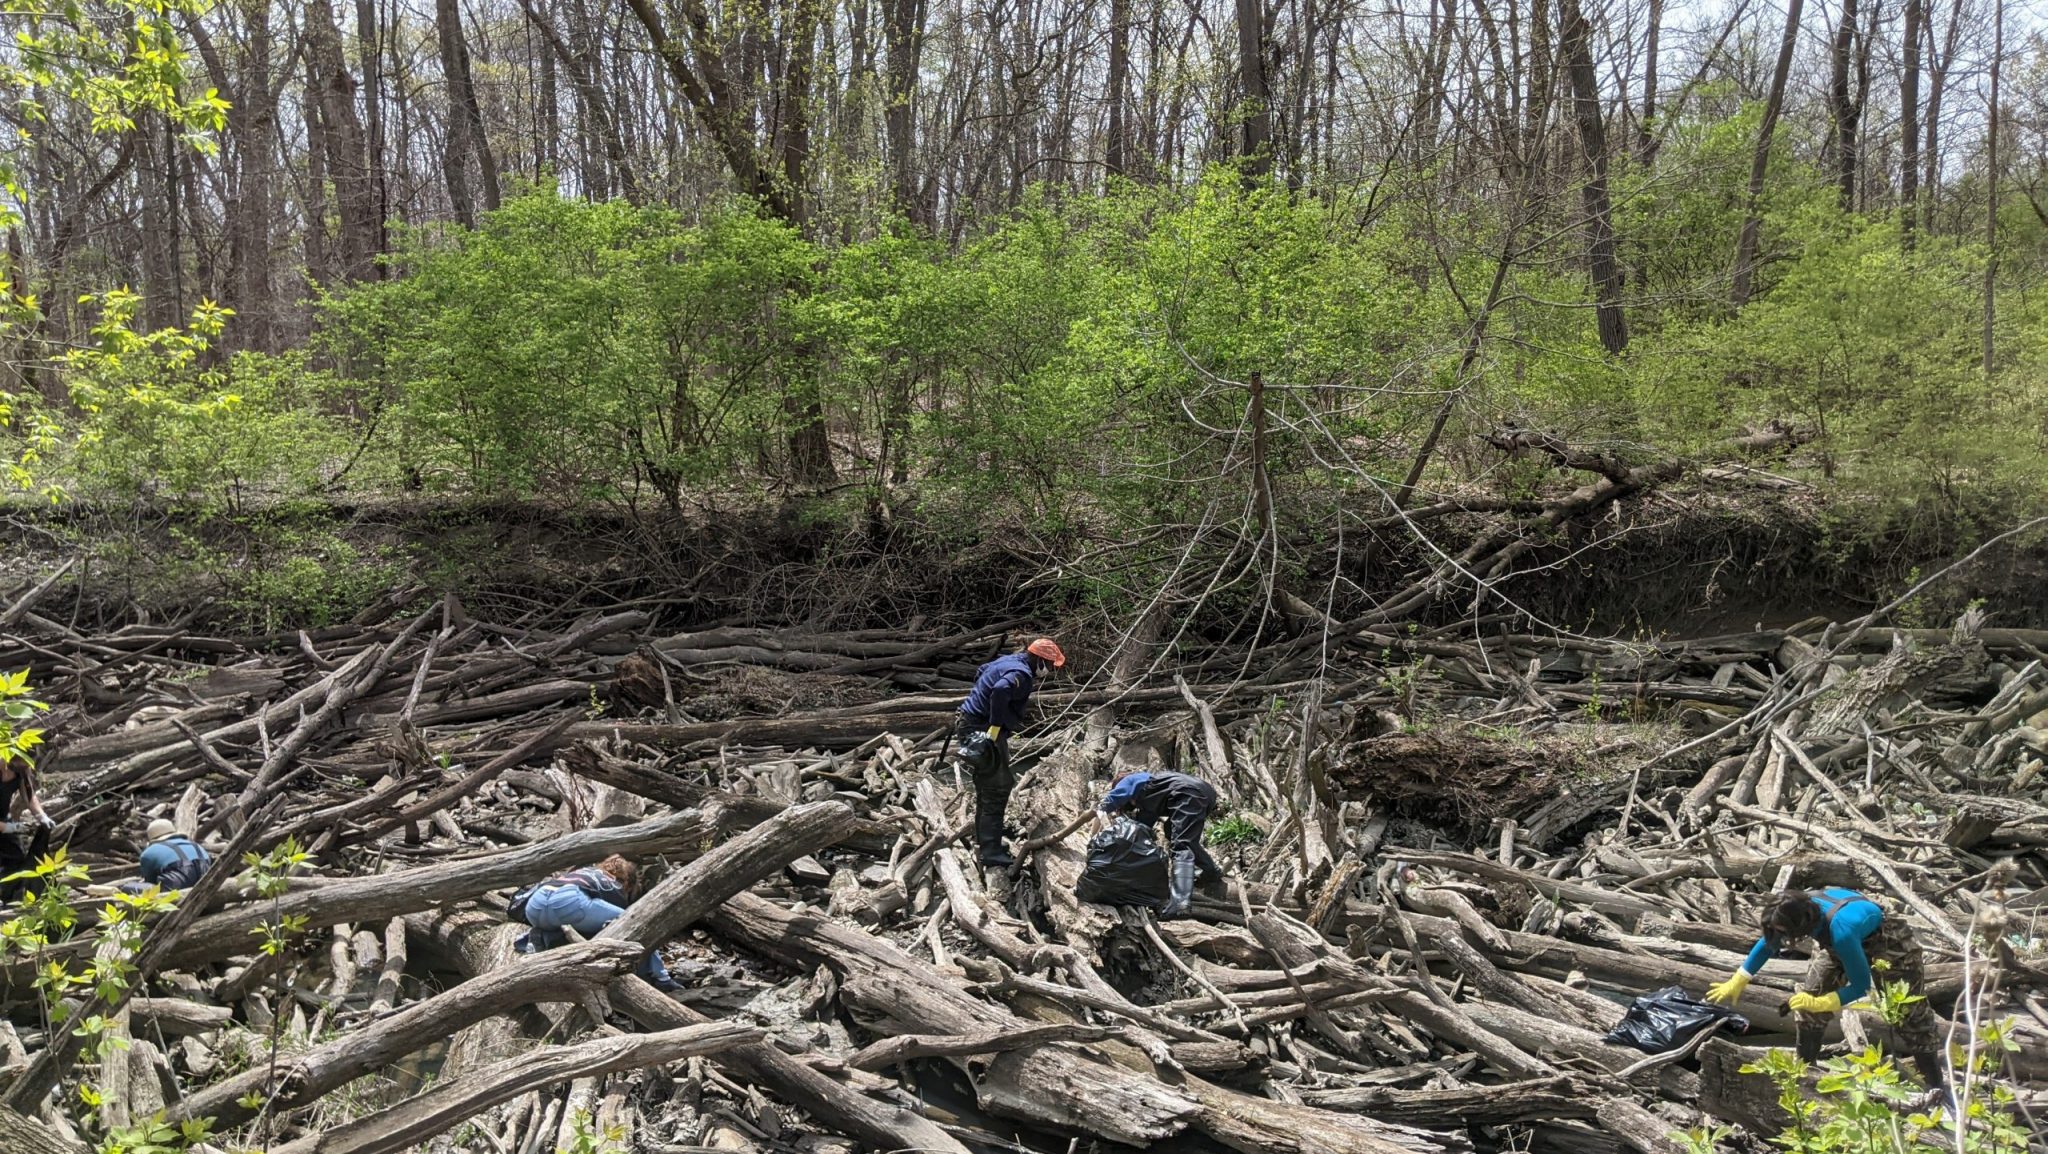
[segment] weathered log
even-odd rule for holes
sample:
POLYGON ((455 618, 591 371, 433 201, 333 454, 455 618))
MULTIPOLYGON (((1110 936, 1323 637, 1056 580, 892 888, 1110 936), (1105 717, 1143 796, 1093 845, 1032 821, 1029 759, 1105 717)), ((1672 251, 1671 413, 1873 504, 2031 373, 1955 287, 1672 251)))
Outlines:
MULTIPOLYGON (((1003 1053, 990 1062, 976 1086, 978 1101, 992 1113, 1062 1130, 1075 1130, 1136 1146, 1160 1141, 1194 1123, 1218 1140, 1250 1154, 1276 1149, 1383 1154, 1419 1148, 1414 1136, 1393 1134, 1364 1120, 1267 1102, 1188 1078, 1186 1090, 1178 1090, 1131 1070, 1097 1064, 1070 1046, 1054 1043, 1003 1053)), ((973 999, 923 963, 859 929, 824 920, 813 914, 795 914, 748 895, 739 895, 710 917, 714 929, 756 950, 795 964, 830 964, 840 976, 842 996, 859 1009, 902 1033, 963 1034, 994 1026, 1017 1029, 1023 1025, 1005 1010, 973 999)))
POLYGON ((671 1063, 691 1057, 717 1053, 761 1038, 760 1029, 733 1023, 715 1023, 655 1034, 611 1037, 523 1055, 476 1073, 438 1084, 401 1104, 277 1147, 274 1154, 395 1154, 489 1107, 528 1091, 579 1077, 671 1063))
POLYGON ((175 1036, 201 1034, 222 1028, 232 1020, 232 1012, 228 1007, 203 1004, 182 998, 155 998, 137 997, 130 1000, 129 1010, 137 1028, 145 1033, 155 1032, 175 1036))
MULTIPOLYGON (((369 1026, 347 1031, 337 1040, 291 1056, 264 1109, 278 1114, 309 1104, 328 1093, 445 1038, 459 1028, 503 1011, 537 1002, 567 1001, 602 987, 637 962, 642 952, 630 942, 588 942, 548 952, 472 979, 369 1026)), ((242 1124, 259 1111, 240 1102, 247 1094, 260 1096, 268 1079, 268 1070, 260 1067, 195 1091, 173 1109, 172 1119, 213 1117, 217 1130, 242 1124)))
POLYGON ((51 1127, 5 1106, 0 1106, 0 1148, 15 1154, 88 1154, 88 1147, 83 1143, 67 1139, 51 1127))
POLYGON ((229 909, 198 920, 169 954, 169 965, 209 960, 245 947, 251 931, 273 917, 302 916, 314 924, 385 919, 423 910, 495 889, 528 883, 556 871, 595 862, 612 853, 692 855, 700 851, 717 826, 716 814, 685 810, 634 825, 576 832, 550 841, 394 873, 346 879, 324 887, 229 909))
MULTIPOLYGON (((603 753, 593 742, 575 743, 561 752, 562 761, 572 772, 648 800, 679 808, 716 807, 723 819, 721 833, 747 829, 769 820, 787 808, 784 804, 761 796, 736 794, 686 779, 675 772, 603 753)), ((889 854, 900 832, 890 824, 857 817, 842 844, 877 856, 889 854)))

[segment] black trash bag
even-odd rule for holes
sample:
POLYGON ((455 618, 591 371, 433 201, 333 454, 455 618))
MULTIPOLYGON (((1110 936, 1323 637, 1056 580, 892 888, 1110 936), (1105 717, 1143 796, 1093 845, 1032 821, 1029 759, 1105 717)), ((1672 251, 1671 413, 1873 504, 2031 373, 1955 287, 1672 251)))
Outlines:
POLYGON ((1101 904, 1141 906, 1156 909, 1167 903, 1169 892, 1167 857, 1154 842, 1152 831, 1127 818, 1119 818, 1110 829, 1099 832, 1089 841, 1086 865, 1076 885, 1076 896, 1082 901, 1101 904))
POLYGON ((990 737, 985 730, 977 730, 962 740, 955 752, 955 757, 974 774, 985 774, 995 763, 998 753, 996 740, 990 737))
POLYGON ((1681 987, 1672 986, 1635 998, 1618 1026, 1605 1035, 1605 1042, 1630 1046, 1649 1054, 1660 1054, 1682 1047, 1700 1032, 1725 1019, 1737 1033, 1748 1031, 1749 1021, 1728 1007, 1696 999, 1681 987))

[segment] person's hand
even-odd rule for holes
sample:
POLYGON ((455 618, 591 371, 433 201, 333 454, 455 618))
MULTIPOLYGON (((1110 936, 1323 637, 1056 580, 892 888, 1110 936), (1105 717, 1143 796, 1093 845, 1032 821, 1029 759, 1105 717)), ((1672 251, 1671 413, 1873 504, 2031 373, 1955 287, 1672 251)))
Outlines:
POLYGON ((1752 978, 1745 970, 1739 970, 1726 981, 1711 987, 1705 996, 1708 1002, 1724 1005, 1734 1005, 1740 998, 1752 978))
POLYGON ((55 824, 54 819, 50 817, 47 813, 39 810, 35 815, 35 819, 40 826, 46 829, 54 828, 55 824))
POLYGON ((1816 995, 1800 992, 1793 995, 1788 1002, 1789 1008, 1796 1013, 1831 1014, 1839 1012, 1843 1008, 1839 992, 1831 992, 1821 995, 1816 995))
POLYGON ((999 740, 1002 731, 1000 726, 990 725, 986 731, 988 737, 992 740, 999 740))

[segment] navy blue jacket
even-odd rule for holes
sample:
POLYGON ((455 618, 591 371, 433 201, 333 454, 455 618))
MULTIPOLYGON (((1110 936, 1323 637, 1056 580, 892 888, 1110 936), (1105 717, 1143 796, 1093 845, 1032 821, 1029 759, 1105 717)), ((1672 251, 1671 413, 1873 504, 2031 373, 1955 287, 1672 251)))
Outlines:
POLYGON ((1036 677, 1029 654, 1021 652, 1002 656, 981 666, 978 671, 976 683, 958 711, 974 722, 1001 727, 1006 734, 1022 725, 1025 720, 1024 710, 1035 687, 1036 677))
POLYGON ((1135 772, 1127 775, 1115 784, 1097 808, 1110 814, 1124 811, 1141 825, 1152 826, 1162 817, 1176 797, 1186 797, 1200 804, 1205 811, 1213 807, 1215 800, 1214 787, 1200 778, 1176 772, 1164 771, 1159 773, 1135 772))

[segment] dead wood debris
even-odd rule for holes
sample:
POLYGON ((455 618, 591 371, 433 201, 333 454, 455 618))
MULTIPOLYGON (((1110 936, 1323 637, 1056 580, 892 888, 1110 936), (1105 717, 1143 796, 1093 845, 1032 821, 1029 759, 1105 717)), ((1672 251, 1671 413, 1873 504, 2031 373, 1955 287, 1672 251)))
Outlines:
MULTIPOLYGON (((278 1151, 555 1150, 582 1132, 624 1129, 627 1149, 800 1151, 1110 1148, 1198 1135, 1202 1149, 1413 1154, 1508 1148, 1676 1154, 1675 1131, 1721 1120, 1758 1139, 1777 1125, 1770 1089, 1736 1072, 1753 1047, 1776 1039, 1801 963, 1773 962, 1743 1004, 1760 1037, 1708 1040, 1694 1060, 1655 1064, 1600 1039, 1631 995, 1676 982, 1698 991, 1734 970, 1772 887, 1845 883, 1873 892, 1919 931, 1938 1010, 2016 1015, 2021 1104, 2040 1111, 2047 967, 2036 921, 2048 892, 2048 634, 1961 622, 1952 630, 1812 627, 1640 644, 1327 622, 1336 655, 1311 681, 1044 690, 1011 822, 1025 860, 1013 877, 985 878, 953 844, 967 811, 943 738, 964 680, 1006 641, 1001 627, 930 636, 725 628, 662 636, 645 612, 594 613, 547 631, 472 620, 453 598, 422 605, 396 597, 351 625, 279 637, 221 637, 142 627, 86 638, 19 605, 6 654, 58 705, 43 772, 59 838, 102 885, 132 874, 136 831, 169 815, 218 848, 299 839, 316 867, 273 904, 226 877, 211 909, 158 928, 147 973, 114 1024, 134 1045, 105 1058, 51 1046, 29 958, 5 957, 8 1055, 0 1128, 31 1149, 83 1150, 62 1109, 77 1078, 128 1088, 125 1110, 214 1120, 224 1147, 264 1133, 278 1151), (1118 766, 1184 766, 1216 782, 1234 821, 1216 826, 1231 882, 1171 924, 1073 899, 1086 833, 1073 824, 1118 766), (530 958, 513 954, 502 903, 515 886, 614 851, 654 864, 651 895, 595 941, 530 958), (659 943, 685 989, 670 998, 630 974, 643 946, 659 943), (281 958, 262 957, 250 931, 283 914, 308 928, 281 958)), ((94 956, 98 911, 85 899, 79 935, 39 960, 81 968, 94 956)), ((1303 651, 1290 641, 1266 654, 1282 669, 1303 651)))

